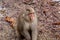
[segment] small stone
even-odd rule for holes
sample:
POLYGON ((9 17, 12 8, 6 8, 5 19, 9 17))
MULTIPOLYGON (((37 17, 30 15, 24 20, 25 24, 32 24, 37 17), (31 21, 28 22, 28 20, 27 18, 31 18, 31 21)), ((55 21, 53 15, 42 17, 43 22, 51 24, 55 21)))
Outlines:
POLYGON ((2 10, 2 7, 0 5, 0 10, 2 10))
POLYGON ((60 11, 57 12, 60 13, 60 11))
POLYGON ((60 1, 60 0, 51 0, 53 1, 57 1, 55 2, 59 1, 60 1))
POLYGON ((30 4, 34 1, 32 0, 24 0, 22 1, 26 4, 30 4))

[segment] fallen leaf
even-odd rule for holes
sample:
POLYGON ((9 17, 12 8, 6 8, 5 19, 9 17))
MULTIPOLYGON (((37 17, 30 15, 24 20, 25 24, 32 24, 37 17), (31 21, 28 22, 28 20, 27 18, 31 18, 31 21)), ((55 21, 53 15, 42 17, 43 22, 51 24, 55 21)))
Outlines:
POLYGON ((60 25, 60 22, 54 22, 56 23, 51 23, 54 25, 60 25))
POLYGON ((8 17, 8 15, 5 19, 6 21, 10 23, 11 26, 13 26, 15 22, 14 18, 8 17))

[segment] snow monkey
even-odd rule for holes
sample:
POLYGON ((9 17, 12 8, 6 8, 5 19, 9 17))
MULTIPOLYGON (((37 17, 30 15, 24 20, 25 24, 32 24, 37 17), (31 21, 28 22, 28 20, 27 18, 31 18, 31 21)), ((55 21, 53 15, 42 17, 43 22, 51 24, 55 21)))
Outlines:
MULTIPOLYGON (((28 6, 28 8, 27 6, 24 13, 24 10, 22 14, 18 16, 18 20, 17 29, 20 35, 21 38, 22 36, 22 40, 24 38, 27 40, 37 40, 37 33, 38 35, 37 26, 37 16, 35 11, 32 7, 28 6)), ((20 38, 20 40, 21 40, 21 39, 20 38)))

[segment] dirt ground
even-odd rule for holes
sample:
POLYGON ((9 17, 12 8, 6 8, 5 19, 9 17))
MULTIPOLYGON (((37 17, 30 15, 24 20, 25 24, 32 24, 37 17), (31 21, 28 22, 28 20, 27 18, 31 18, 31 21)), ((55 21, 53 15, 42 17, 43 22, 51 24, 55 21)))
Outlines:
POLYGON ((60 2, 51 0, 0 0, 0 40, 18 40, 18 37, 15 29, 13 29, 17 26, 15 25, 14 24, 14 28, 10 26, 12 25, 4 19, 7 17, 7 16, 14 19, 14 21, 17 21, 17 18, 20 13, 21 13, 22 9, 24 10, 24 7, 27 5, 31 6, 32 8, 33 6, 38 16, 38 22, 39 20, 38 25, 39 23, 38 28, 39 33, 38 31, 39 34, 38 35, 38 40, 60 40, 60 2))

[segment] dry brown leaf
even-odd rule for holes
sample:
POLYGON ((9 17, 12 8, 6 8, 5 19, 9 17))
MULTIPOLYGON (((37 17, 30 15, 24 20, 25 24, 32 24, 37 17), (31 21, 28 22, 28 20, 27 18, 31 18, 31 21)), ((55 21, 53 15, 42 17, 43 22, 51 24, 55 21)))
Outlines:
POLYGON ((14 18, 8 17, 8 15, 5 19, 6 21, 10 23, 11 26, 13 26, 15 22, 14 18))
POLYGON ((60 25, 60 22, 54 22, 56 23, 51 23, 54 25, 60 25))

